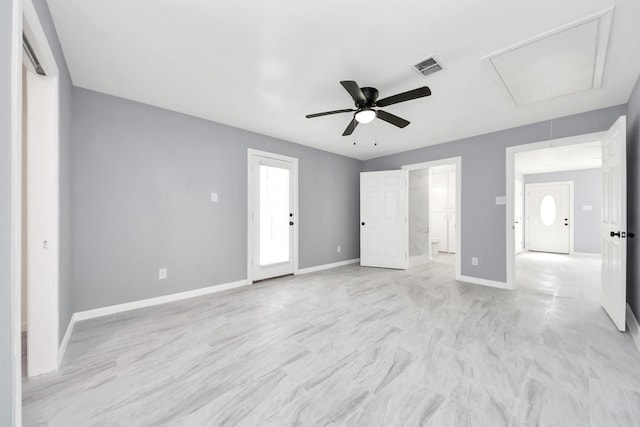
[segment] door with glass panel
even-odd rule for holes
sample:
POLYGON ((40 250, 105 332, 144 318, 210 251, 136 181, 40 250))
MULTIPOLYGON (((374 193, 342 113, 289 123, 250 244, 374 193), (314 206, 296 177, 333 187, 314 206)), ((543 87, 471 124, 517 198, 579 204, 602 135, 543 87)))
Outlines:
POLYGON ((572 219, 571 214, 571 183, 567 182, 562 183, 530 184, 525 184, 526 198, 526 207, 527 215, 526 220, 527 250, 534 251, 561 253, 569 254, 570 250, 570 223, 572 219))
POLYGON ((257 155, 253 155, 251 164, 253 209, 251 214, 253 232, 252 277, 253 281, 291 274, 294 272, 294 238, 296 217, 295 206, 295 184, 296 164, 295 159, 289 161, 257 155))

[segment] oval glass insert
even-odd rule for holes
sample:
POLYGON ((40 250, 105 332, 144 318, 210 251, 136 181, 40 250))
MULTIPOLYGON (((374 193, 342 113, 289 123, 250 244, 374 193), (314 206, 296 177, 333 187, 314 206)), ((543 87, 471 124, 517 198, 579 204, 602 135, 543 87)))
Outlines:
POLYGON ((557 213, 556 204, 554 198, 550 195, 545 195, 542 200, 540 206, 540 215, 542 222, 546 226, 551 226, 555 221, 557 213))

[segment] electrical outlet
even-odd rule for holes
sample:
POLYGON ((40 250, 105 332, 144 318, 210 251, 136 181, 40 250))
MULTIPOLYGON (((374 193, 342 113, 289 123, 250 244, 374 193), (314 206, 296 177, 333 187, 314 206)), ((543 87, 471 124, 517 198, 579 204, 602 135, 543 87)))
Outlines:
POLYGON ((473 266, 477 266, 478 264, 478 258, 476 257, 472 257, 471 260, 471 262, 473 266))
POLYGON ((166 268, 162 268, 160 269, 158 274, 159 280, 163 280, 167 279, 167 270, 166 268))
POLYGON ((337 252, 340 253, 341 251, 341 247, 339 244, 337 247, 337 252))

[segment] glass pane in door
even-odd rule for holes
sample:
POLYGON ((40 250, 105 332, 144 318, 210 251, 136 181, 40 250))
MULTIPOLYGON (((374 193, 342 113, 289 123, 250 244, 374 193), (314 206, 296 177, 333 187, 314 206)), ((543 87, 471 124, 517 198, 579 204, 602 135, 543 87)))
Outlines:
POLYGON ((285 262, 289 261, 290 257, 289 249, 290 217, 290 173, 288 169, 264 165, 260 165, 260 205, 259 209, 260 227, 259 262, 261 266, 285 262))

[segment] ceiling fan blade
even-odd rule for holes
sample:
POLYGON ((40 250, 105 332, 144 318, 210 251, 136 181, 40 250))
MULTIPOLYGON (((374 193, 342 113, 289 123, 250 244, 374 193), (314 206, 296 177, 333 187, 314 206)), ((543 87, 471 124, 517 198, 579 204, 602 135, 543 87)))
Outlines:
POLYGON ((431 95, 430 89, 426 86, 398 94, 376 101, 376 106, 380 107, 384 107, 390 105, 415 99, 431 95))
POLYGON ((349 93, 356 104, 361 103, 366 103, 366 98, 358 85, 355 81, 341 81, 340 83, 349 93))
POLYGON ((351 135, 354 131, 358 124, 357 120, 354 117, 343 133, 342 136, 346 136, 351 135))
POLYGON ((341 113, 352 112, 357 110, 351 109, 343 109, 341 110, 337 110, 319 113, 312 114, 306 115, 306 118, 312 118, 329 115, 341 113))
POLYGON ((397 116, 387 112, 378 109, 377 113, 377 117, 382 120, 387 122, 400 128, 404 128, 410 124, 410 122, 397 116))

